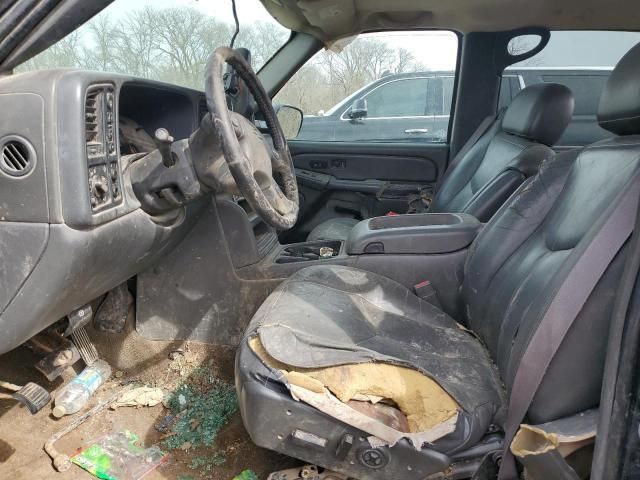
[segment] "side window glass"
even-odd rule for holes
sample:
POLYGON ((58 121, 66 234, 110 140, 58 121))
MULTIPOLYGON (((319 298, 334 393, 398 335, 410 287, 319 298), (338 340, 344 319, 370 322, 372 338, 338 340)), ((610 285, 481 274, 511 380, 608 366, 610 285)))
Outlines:
POLYGON ((429 116, 443 115, 445 109, 444 100, 443 78, 433 77, 429 79, 428 86, 427 96, 426 115, 429 116))
MULTIPOLYGON (((599 31, 552 31, 549 42, 544 49, 532 57, 512 65, 504 71, 500 91, 498 107, 507 107, 520 90, 537 83, 560 83, 571 89, 575 98, 575 110, 571 121, 556 146, 566 148, 584 146, 612 136, 597 123, 597 111, 601 93, 613 68, 626 52, 640 41, 640 32, 599 31)), ((512 54, 520 54, 529 50, 537 45, 539 39, 526 35, 514 38, 508 47, 512 54)))
POLYGON ((575 103, 574 115, 588 115, 595 116, 597 113, 600 96, 609 76, 609 72, 599 72, 595 71, 590 75, 546 75, 542 77, 545 82, 562 83, 571 89, 574 95, 575 103))
POLYGON ((336 51, 321 51, 312 58, 294 75, 274 98, 274 103, 289 105, 300 108, 304 114, 302 126, 295 140, 326 142, 447 142, 449 119, 454 90, 459 37, 451 31, 425 31, 379 32, 360 35, 349 44, 337 46, 336 51))
POLYGON ((364 97, 367 101, 368 119, 381 118, 414 117, 425 115, 425 105, 427 101, 427 78, 416 78, 414 79, 404 79, 392 81, 383 84, 372 91, 364 97))

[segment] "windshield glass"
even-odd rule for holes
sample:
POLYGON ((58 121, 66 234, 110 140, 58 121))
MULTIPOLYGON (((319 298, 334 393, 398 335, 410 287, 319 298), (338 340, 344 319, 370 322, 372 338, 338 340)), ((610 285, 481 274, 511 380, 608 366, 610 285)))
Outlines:
MULTIPOLYGON (((81 27, 37 56, 17 68, 17 72, 60 67, 76 67, 86 69, 127 74, 199 89, 203 86, 205 64, 210 53, 219 46, 229 44, 234 31, 231 0, 115 0, 108 8, 81 27)), ((237 11, 240 24, 240 32, 235 42, 235 47, 245 47, 252 51, 252 66, 257 70, 288 40, 290 32, 275 21, 264 8, 259 0, 237 0, 237 11)))

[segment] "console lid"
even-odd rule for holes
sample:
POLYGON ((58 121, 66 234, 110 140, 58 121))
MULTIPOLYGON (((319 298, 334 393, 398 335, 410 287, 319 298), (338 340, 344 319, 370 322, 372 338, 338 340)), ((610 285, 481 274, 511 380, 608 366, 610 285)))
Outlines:
POLYGON ((377 217, 361 221, 352 230, 347 240, 346 250, 349 255, 374 254, 436 254, 447 253, 463 249, 470 245, 483 225, 473 216, 466 214, 438 213, 425 213, 377 217))

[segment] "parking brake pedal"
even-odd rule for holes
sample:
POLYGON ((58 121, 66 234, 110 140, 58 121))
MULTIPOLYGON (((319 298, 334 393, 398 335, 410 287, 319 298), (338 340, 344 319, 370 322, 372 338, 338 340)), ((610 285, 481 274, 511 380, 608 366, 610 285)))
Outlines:
POLYGON ((35 414, 39 411, 51 401, 51 397, 48 391, 36 383, 30 382, 23 386, 20 386, 5 382, 0 381, 0 387, 13 392, 10 394, 0 393, 0 398, 9 399, 13 399, 20 402, 28 408, 31 414, 35 414))

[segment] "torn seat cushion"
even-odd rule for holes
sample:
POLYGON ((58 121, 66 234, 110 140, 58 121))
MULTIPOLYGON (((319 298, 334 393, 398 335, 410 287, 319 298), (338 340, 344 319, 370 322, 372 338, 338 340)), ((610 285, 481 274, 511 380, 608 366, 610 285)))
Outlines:
POLYGON ((380 275, 348 267, 323 265, 303 269, 287 279, 273 292, 256 313, 247 331, 245 342, 257 334, 264 348, 272 358, 284 364, 300 368, 318 368, 369 362, 381 362, 413 368, 436 381, 460 406, 457 431, 441 440, 453 450, 475 443, 485 434, 492 423, 501 424, 504 395, 499 375, 483 345, 475 336, 433 305, 419 298, 401 284, 380 275))

